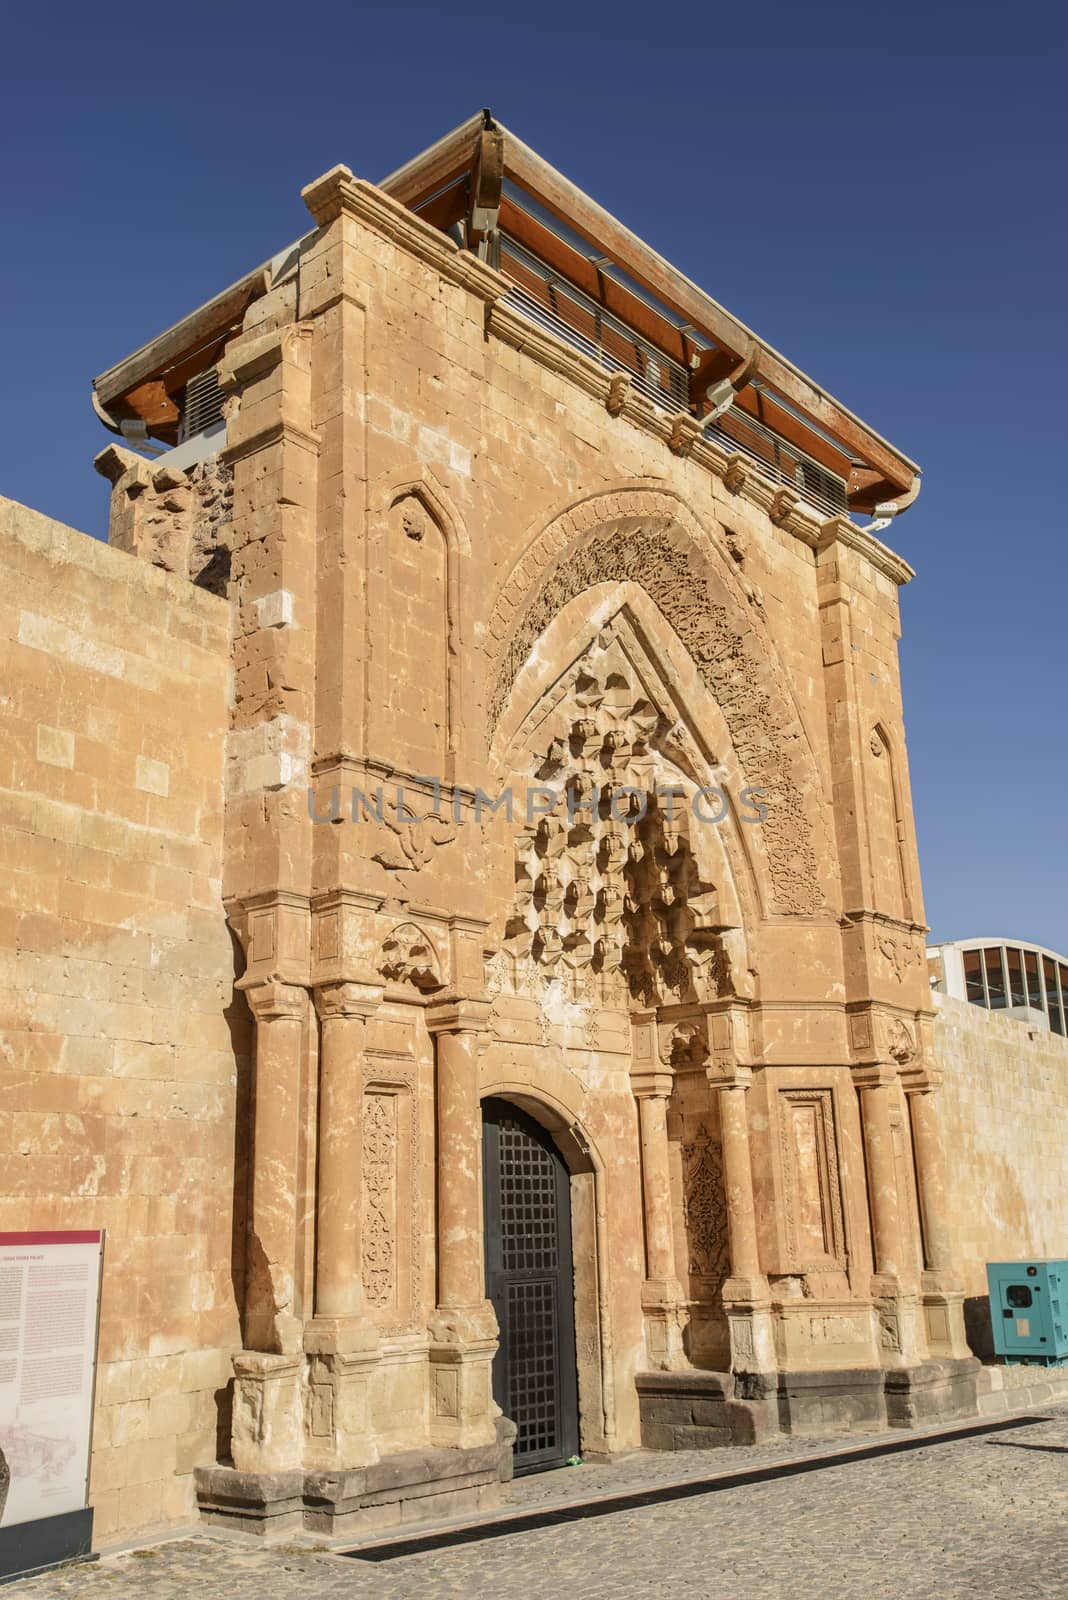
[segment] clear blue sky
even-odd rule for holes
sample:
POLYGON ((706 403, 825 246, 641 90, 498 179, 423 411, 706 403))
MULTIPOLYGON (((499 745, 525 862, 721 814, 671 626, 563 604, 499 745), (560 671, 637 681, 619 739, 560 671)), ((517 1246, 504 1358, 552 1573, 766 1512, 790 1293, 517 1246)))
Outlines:
POLYGON ((3 205, 0 490, 99 536, 106 527, 106 486, 89 464, 107 438, 89 408, 89 379, 308 228, 299 188, 339 160, 377 179, 483 105, 924 467, 924 492, 891 538, 919 575, 903 593, 906 718, 929 923, 937 937, 999 932, 1068 950, 1064 739, 1066 267, 1068 241, 1064 205, 1066 11, 1059 5, 771 3, 664 7, 626 4, 304 6, 270 1, 117 8, 45 2, 4 10, 5 87, 0 112, 3 205))

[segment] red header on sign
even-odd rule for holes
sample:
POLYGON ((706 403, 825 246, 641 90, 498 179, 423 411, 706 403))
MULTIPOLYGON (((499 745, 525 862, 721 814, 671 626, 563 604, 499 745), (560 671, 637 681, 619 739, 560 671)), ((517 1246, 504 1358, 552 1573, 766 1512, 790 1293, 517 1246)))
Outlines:
POLYGON ((73 1231, 0 1232, 0 1248, 14 1246, 58 1244, 86 1244, 99 1243, 101 1238, 101 1230, 73 1231))

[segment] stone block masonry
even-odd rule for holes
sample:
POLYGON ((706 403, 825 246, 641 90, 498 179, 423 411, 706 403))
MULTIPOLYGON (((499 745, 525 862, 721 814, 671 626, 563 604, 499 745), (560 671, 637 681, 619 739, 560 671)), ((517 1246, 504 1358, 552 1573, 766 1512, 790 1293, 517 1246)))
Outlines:
POLYGON ((1068 1254, 1068 1183, 1064 1169, 1068 1147, 1068 1039, 1020 1020, 947 996, 938 995, 934 1037, 945 1076, 944 1092, 950 1228, 966 1296, 965 1308, 971 1345, 985 1359, 992 1355, 986 1272, 987 1261, 1061 1258, 1068 1254))
POLYGON ((234 1281, 235 1120, 246 1053, 245 1022, 233 996, 234 956, 220 900, 224 754, 231 617, 225 600, 8 500, 0 499, 0 547, 5 578, 0 610, 0 1230, 98 1228, 107 1229, 90 1496, 98 1539, 185 1515, 193 1509, 193 1464, 215 1458, 217 1430, 227 1422, 228 1348, 240 1343, 234 1281))

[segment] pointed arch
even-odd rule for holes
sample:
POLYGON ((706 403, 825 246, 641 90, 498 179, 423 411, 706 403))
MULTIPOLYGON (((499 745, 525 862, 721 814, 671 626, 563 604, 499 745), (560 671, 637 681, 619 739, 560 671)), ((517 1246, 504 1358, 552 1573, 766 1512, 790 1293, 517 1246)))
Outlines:
MULTIPOLYGON (((625 690, 627 709, 643 707, 653 745, 645 755, 657 783, 680 785, 680 805, 692 818, 716 824, 690 828, 694 857, 703 877, 717 886, 719 920, 726 926, 752 929, 774 900, 759 827, 739 823, 745 808, 739 800, 747 779, 733 751, 723 714, 714 700, 695 687, 693 666, 677 636, 640 585, 604 581, 563 606, 540 637, 537 649, 521 671, 490 748, 490 762, 505 783, 529 778, 528 762, 561 734, 570 716, 599 716, 589 697, 592 683, 605 677, 625 690), (704 791, 704 801, 695 811, 692 796, 704 791), (709 790, 720 788, 720 800, 709 790)), ((619 707, 606 720, 621 734, 619 707)), ((550 782, 563 781, 560 772, 550 782)))
MULTIPOLYGON (((444 550, 443 638, 444 642, 443 691, 445 701, 444 778, 453 779, 463 715, 463 663, 471 646, 462 602, 461 561, 470 555, 470 540, 463 520, 441 482, 423 463, 415 463, 402 473, 383 476, 373 486, 369 501, 370 521, 368 583, 369 615, 373 620, 390 616, 388 585, 388 536, 392 515, 407 499, 415 503, 440 537, 444 550)), ((370 703, 374 708, 387 706, 390 674, 388 642, 370 628, 370 703)))
POLYGON ((764 790, 769 809, 763 834, 774 898, 772 910, 790 914, 815 914, 824 904, 831 851, 816 761, 795 700, 767 630, 705 530, 682 501, 667 490, 644 487, 590 496, 560 514, 533 540, 499 593, 490 617, 487 720, 490 737, 503 714, 516 681, 549 624, 566 604, 599 584, 631 582, 643 590, 680 640, 704 687, 722 711, 731 743, 749 785, 764 790))
MULTIPOLYGON (((883 760, 887 769, 884 797, 889 802, 886 809, 889 814, 880 819, 871 817, 868 830, 871 878, 876 910, 886 910, 905 919, 911 919, 915 914, 908 854, 908 802, 904 793, 894 741, 883 723, 877 721, 872 730, 870 744, 871 754, 876 761, 883 760), (888 907, 879 904, 877 842, 873 835, 879 832, 879 821, 890 832, 889 844, 901 905, 888 907)), ((868 787, 873 788, 872 799, 878 809, 879 787, 877 783, 868 787)))

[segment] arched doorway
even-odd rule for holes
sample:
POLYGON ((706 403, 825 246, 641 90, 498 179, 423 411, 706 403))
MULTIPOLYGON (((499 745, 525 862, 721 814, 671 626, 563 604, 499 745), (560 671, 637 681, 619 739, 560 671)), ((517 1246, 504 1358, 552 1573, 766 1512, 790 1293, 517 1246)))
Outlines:
POLYGON ((518 1473, 560 1466, 578 1451, 579 1438, 569 1171, 549 1135, 535 1121, 506 1101, 490 1098, 483 1103, 483 1138, 486 1286, 498 1320, 500 1339, 493 1365, 493 1394, 503 1413, 516 1423, 515 1469, 518 1473))

